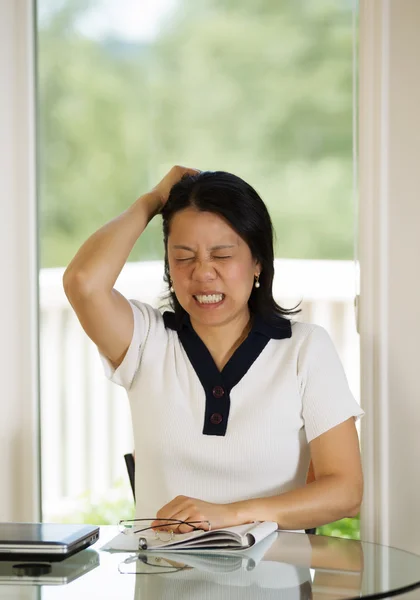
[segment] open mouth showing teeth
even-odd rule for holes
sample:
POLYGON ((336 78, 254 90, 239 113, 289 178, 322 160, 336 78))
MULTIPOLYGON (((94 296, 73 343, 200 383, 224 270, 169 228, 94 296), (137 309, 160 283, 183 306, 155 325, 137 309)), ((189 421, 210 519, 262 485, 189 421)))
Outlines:
POLYGON ((197 295, 193 297, 201 304, 214 304, 220 302, 225 298, 224 294, 213 294, 209 295, 197 295))

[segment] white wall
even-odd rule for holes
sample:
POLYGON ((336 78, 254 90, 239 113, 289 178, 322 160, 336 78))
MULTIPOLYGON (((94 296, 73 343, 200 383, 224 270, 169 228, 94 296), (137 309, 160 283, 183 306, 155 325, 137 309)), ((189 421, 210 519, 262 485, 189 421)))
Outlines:
POLYGON ((0 201, 1 210, 0 227, 0 380, 0 521, 37 519, 39 506, 38 500, 36 391, 37 387, 36 338, 36 279, 35 202, 34 197, 33 72, 32 25, 31 0, 1 0, 0 5, 0 201))
POLYGON ((364 539, 383 543, 420 553, 420 473, 418 467, 420 457, 420 212, 420 2, 416 0, 360 0, 360 246, 361 286, 360 311, 362 402, 367 414, 362 425, 362 443, 366 484, 365 503, 362 516, 364 539))

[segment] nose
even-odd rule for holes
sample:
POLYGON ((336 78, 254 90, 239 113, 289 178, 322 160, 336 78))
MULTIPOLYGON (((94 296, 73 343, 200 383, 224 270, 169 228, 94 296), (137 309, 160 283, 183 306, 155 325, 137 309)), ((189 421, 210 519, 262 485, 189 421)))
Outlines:
POLYGON ((218 277, 213 265, 207 260, 197 260, 194 265, 192 274, 192 278, 197 281, 212 281, 218 277))

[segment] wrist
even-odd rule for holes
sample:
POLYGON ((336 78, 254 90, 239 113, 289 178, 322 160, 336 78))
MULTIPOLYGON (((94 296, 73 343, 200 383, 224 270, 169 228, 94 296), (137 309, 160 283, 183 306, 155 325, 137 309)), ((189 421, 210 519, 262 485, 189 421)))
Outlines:
POLYGON ((251 523, 258 519, 254 514, 252 500, 247 500, 235 502, 230 504, 230 508, 234 519, 236 524, 240 524, 251 523))
POLYGON ((133 206, 128 209, 136 212, 139 208, 142 212, 146 209, 147 216, 147 220, 150 221, 155 215, 159 213, 163 205, 162 199, 158 193, 154 190, 148 192, 137 199, 133 206))

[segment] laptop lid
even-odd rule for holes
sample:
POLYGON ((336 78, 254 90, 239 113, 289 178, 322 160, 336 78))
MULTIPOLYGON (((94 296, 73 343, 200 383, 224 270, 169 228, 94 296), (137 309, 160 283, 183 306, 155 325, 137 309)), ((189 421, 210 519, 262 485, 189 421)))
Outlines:
POLYGON ((16 558, 43 558, 47 560, 61 560, 93 544, 99 539, 99 527, 90 525, 76 524, 32 523, 0 523, 0 558, 12 560, 16 558))

